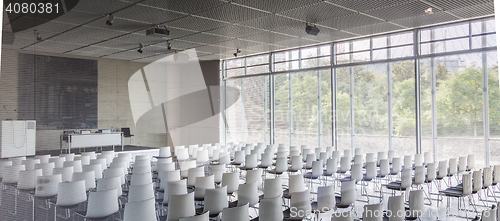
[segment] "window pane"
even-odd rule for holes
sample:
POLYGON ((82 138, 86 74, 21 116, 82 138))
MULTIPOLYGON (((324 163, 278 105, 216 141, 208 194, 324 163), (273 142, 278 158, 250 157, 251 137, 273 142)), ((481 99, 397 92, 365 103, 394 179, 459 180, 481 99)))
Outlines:
POLYGON ((317 57, 318 55, 318 48, 316 47, 311 48, 301 49, 301 57, 302 59, 306 58, 317 57))
POLYGON ((308 72, 304 73, 298 73, 292 74, 292 80, 293 124, 292 144, 297 146, 304 145, 309 145, 310 148, 314 148, 318 147, 318 87, 317 72, 308 72))
POLYGON ((354 134, 355 148, 362 148, 370 152, 387 151, 389 147, 388 142, 388 131, 387 76, 387 64, 379 64, 375 65, 357 66, 353 67, 354 73, 354 105, 355 127, 354 134))
POLYGON ((321 140, 321 146, 325 151, 327 146, 333 146, 332 141, 332 91, 331 70, 322 70, 321 73, 321 118, 322 123, 321 140))
POLYGON ((372 39, 373 49, 382 48, 388 47, 387 46, 387 36, 382 36, 384 37, 380 37, 374 38, 372 39))
POLYGON ((276 63, 274 66, 275 71, 283 71, 297 69, 299 68, 299 61, 292 61, 290 62, 276 63))
POLYGON ((352 42, 353 46, 353 51, 369 50, 370 48, 370 39, 364 39, 360 40, 354 41, 352 42))
MULTIPOLYGON (((392 144, 397 156, 402 156, 417 152, 416 151, 416 136, 415 94, 415 88, 414 61, 409 61, 395 62, 391 64, 392 84, 392 113, 393 121, 392 144)), ((429 150, 422 147, 424 152, 429 150)), ((425 101, 422 97, 421 101, 425 101)))
POLYGON ((226 71, 227 78, 228 77, 239 76, 244 75, 244 70, 246 69, 242 68, 237 68, 239 69, 231 69, 226 71))
POLYGON ((227 134, 226 138, 227 142, 238 142, 242 141, 242 136, 243 130, 242 132, 243 112, 243 106, 241 96, 241 79, 235 79, 231 80, 226 80, 226 112, 227 130, 227 134))
POLYGON ((490 138, 492 139, 490 142, 490 151, 491 155, 490 157, 492 165, 500 164, 500 101, 500 92, 499 77, 498 68, 497 51, 487 53, 488 80, 489 113, 490 131, 490 138))
POLYGON ((326 46, 321 46, 320 49, 320 56, 324 56, 332 54, 331 53, 331 46, 329 45, 324 45, 326 46))
POLYGON ((247 58, 247 66, 250 66, 260 64, 265 64, 269 63, 269 56, 267 53, 266 55, 262 55, 258 56, 250 57, 247 58))
POLYGON ((391 40, 391 46, 405 45, 409 44, 413 44, 413 34, 412 32, 408 32, 406 33, 398 34, 390 36, 391 40))
POLYGON ((288 74, 281 74, 279 75, 274 75, 275 79, 274 81, 275 83, 274 87, 275 93, 275 144, 279 144, 283 143, 290 146, 290 117, 289 112, 290 114, 289 107, 289 78, 288 74))
POLYGON ((338 150, 351 149, 350 124, 350 68, 336 68, 337 92, 337 129, 337 142, 338 150))
POLYGON ((402 46, 404 47, 391 48, 391 58, 397 58, 413 56, 413 46, 402 46))
POLYGON ((263 65, 250 67, 247 68, 247 75, 260 74, 264 73, 268 73, 269 71, 269 65, 267 64, 263 65))
POLYGON ((226 65, 228 69, 238 67, 243 67, 244 65, 244 58, 240 59, 235 59, 226 61, 227 63, 226 65))
POLYGON ((387 50, 389 49, 377 49, 379 50, 374 50, 373 53, 373 60, 378 60, 387 59, 387 50))
POLYGON ((244 91, 245 95, 244 104, 245 128, 244 136, 247 143, 257 143, 267 141, 265 128, 268 127, 265 122, 270 122, 265 120, 265 110, 266 106, 265 101, 265 95, 266 97, 265 88, 267 87, 266 82, 266 76, 261 76, 257 77, 243 78, 244 84, 244 91))
POLYGON ((370 59, 370 52, 368 51, 364 52, 360 52, 356 53, 353 54, 353 62, 358 62, 369 61, 370 59))

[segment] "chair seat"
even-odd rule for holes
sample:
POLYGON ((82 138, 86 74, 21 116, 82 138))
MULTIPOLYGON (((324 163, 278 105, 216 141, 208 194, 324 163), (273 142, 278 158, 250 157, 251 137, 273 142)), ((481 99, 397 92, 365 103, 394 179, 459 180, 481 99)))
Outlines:
POLYGON ((405 191, 406 189, 407 188, 402 188, 401 186, 401 182, 399 181, 395 181, 397 182, 392 182, 386 185, 387 188, 393 190, 405 191))
POLYGON ((323 176, 331 176, 335 173, 328 173, 327 170, 324 170, 323 172, 323 176))
POLYGON ((264 169, 266 169, 270 166, 260 165, 258 166, 258 167, 264 169))
POLYGON ((240 167, 239 166, 240 170, 251 170, 255 169, 255 167, 251 168, 248 168, 244 166, 240 167))
POLYGON ((80 215, 80 216, 85 217, 85 220, 105 220, 111 216, 112 216, 117 213, 120 211, 118 211, 116 212, 107 216, 101 217, 87 217, 86 215, 86 211, 76 211, 74 212, 80 215))
POLYGON ((453 187, 449 188, 448 188, 445 190, 439 192, 446 195, 446 196, 455 197, 462 197, 466 195, 463 194, 463 190, 458 188, 453 187))
POLYGON ((268 173, 275 174, 281 174, 284 172, 279 172, 274 169, 270 170, 269 169, 268 173))
POLYGON ((291 172, 297 172, 301 170, 296 169, 292 169, 290 168, 286 171, 291 172))
POLYGON ((351 205, 340 205, 341 201, 341 197, 339 196, 335 196, 336 203, 336 207, 339 208, 347 208, 351 205))
POLYGON ((332 208, 333 210, 333 205, 331 208, 325 209, 323 209, 327 207, 322 208, 318 208, 318 202, 312 202, 311 205, 311 210, 315 212, 323 213, 331 210, 332 208))
MULTIPOLYGON (((197 216, 198 215, 202 215, 204 212, 204 207, 199 207, 201 208, 197 208, 195 211, 197 216)), ((216 217, 220 214, 209 214, 209 217, 212 218, 216 217)), ((160 220, 162 220, 161 218, 160 220)))
POLYGON ((308 173, 304 174, 304 178, 311 179, 317 179, 320 177, 318 176, 312 176, 314 175, 310 172, 306 172, 308 173))

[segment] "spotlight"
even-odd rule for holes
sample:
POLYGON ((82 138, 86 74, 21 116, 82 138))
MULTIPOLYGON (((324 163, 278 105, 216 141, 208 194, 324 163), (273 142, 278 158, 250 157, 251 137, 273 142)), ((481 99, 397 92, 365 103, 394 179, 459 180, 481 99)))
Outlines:
POLYGON ((106 22, 106 23, 108 26, 112 26, 114 19, 114 15, 113 14, 109 14, 108 19, 106 22))
POLYGON ((306 26, 305 30, 308 34, 316 36, 320 31, 316 26, 312 26, 308 24, 306 24, 306 26))
POLYGON ((172 49, 171 44, 171 43, 167 41, 167 49, 170 50, 172 49))
POLYGON ((138 48, 137 52, 142 53, 143 53, 143 50, 141 50, 145 47, 141 44, 139 44, 139 50, 138 48))
POLYGON ((430 7, 424 11, 425 13, 430 15, 434 13, 433 12, 432 9, 433 11, 432 7, 430 7))
POLYGON ((239 48, 238 50, 237 48, 236 53, 233 54, 236 58, 240 52, 241 54, 241 50, 239 48))

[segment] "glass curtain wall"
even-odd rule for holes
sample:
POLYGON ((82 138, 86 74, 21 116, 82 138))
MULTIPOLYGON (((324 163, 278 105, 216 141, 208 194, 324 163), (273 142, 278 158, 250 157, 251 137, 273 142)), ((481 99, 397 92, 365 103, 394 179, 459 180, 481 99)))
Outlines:
POLYGON ((500 91, 496 47, 494 18, 489 18, 360 39, 224 61, 226 87, 238 89, 237 96, 226 94, 226 99, 237 99, 234 103, 226 102, 226 142, 263 142, 271 144, 306 145, 312 148, 334 146, 339 150, 361 148, 366 152, 386 151, 392 149, 400 156, 418 152, 431 152, 436 161, 469 154, 475 154, 478 167, 500 163, 500 91))

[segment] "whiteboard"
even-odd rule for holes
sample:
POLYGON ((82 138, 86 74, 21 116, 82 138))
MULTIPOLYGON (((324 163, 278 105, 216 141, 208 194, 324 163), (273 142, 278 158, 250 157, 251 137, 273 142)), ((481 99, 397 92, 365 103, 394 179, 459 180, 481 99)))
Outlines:
POLYGON ((30 156, 35 155, 36 139, 36 121, 33 120, 29 121, 2 121, 2 135, 1 158, 15 157, 20 156, 30 156))

